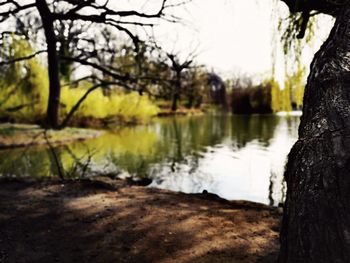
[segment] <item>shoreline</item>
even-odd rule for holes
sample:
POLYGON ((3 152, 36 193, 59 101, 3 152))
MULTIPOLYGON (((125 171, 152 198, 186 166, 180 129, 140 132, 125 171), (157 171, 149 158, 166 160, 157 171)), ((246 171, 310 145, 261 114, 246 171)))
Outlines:
POLYGON ((1 123, 0 126, 0 150, 13 149, 27 147, 31 146, 54 145, 58 145, 67 144, 76 141, 82 141, 99 137, 103 134, 103 130, 98 130, 82 128, 67 128, 60 130, 46 130, 42 128, 38 125, 30 124, 23 124, 1 123))

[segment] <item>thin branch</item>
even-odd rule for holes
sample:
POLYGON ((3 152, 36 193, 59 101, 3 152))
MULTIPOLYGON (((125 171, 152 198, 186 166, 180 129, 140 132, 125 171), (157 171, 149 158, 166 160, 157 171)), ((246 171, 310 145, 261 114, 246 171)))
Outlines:
POLYGON ((47 52, 47 50, 42 50, 38 51, 30 55, 23 57, 16 58, 11 60, 5 61, 0 62, 0 66, 11 64, 19 62, 26 60, 29 60, 42 53, 47 52))
POLYGON ((81 81, 88 80, 93 80, 97 78, 93 75, 88 75, 90 76, 86 76, 75 80, 67 83, 62 84, 61 86, 64 87, 69 87, 78 85, 81 81))
POLYGON ((8 0, 8 1, 0 3, 0 7, 3 6, 10 4, 12 4, 16 6, 16 7, 17 8, 8 10, 1 12, 0 13, 0 22, 2 22, 6 20, 9 16, 14 15, 15 15, 20 12, 24 10, 25 10, 36 7, 36 5, 35 3, 27 4, 22 6, 20 5, 15 1, 8 0))
POLYGON ((23 104, 16 106, 4 109, 6 110, 4 111, 10 112, 14 112, 22 110, 23 108, 30 107, 34 106, 40 102, 38 100, 30 103, 23 104))
MULTIPOLYGON (((68 11, 67 13, 63 14, 57 14, 55 15, 55 19, 67 20, 68 19, 69 20, 79 15, 77 12, 86 6, 91 7, 98 11, 102 12, 98 15, 94 15, 86 16, 86 18, 90 17, 91 21, 94 22, 100 19, 104 20, 108 16, 131 17, 133 16, 143 18, 158 18, 162 16, 163 12, 166 7, 167 0, 163 0, 160 8, 156 13, 150 14, 139 12, 135 10, 121 11, 116 11, 107 7, 107 5, 105 4, 101 6, 90 3, 86 4, 83 3, 68 11)), ((91 1, 86 1, 89 2, 91 1)))
POLYGON ((97 84, 89 88, 85 93, 72 108, 68 114, 63 121, 60 128, 62 128, 66 127, 74 114, 79 108, 81 105, 85 100, 88 96, 88 95, 97 89, 103 86, 103 84, 101 83, 99 84, 97 84))
POLYGON ((101 83, 99 83, 90 87, 71 109, 68 114, 65 118, 60 126, 60 128, 62 128, 66 127, 69 123, 71 119, 76 112, 82 104, 87 98, 91 93, 99 88, 101 88, 113 85, 117 85, 122 86, 130 90, 134 90, 132 88, 124 83, 112 81, 112 82, 105 81, 101 80, 101 83))
POLYGON ((76 62, 82 65, 89 66, 100 71, 101 72, 114 78, 123 81, 128 81, 132 80, 129 75, 121 75, 110 70, 102 66, 92 62, 88 61, 87 60, 74 57, 70 57, 62 56, 60 58, 63 60, 69 61, 76 62))

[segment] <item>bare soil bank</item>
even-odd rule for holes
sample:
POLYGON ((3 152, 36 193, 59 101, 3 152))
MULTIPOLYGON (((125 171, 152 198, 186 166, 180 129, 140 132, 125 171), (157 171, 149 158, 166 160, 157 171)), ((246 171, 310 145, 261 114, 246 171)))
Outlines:
POLYGON ((119 181, 112 186, 103 183, 84 181, 67 182, 63 184, 59 182, 43 182, 3 181, 0 184, 0 262, 92 262, 175 263, 196 262, 205 263, 228 262, 232 263, 274 262, 278 249, 278 233, 281 215, 276 208, 248 202, 240 201, 229 202, 210 194, 189 195, 161 190, 135 186, 127 186, 125 182, 119 181))

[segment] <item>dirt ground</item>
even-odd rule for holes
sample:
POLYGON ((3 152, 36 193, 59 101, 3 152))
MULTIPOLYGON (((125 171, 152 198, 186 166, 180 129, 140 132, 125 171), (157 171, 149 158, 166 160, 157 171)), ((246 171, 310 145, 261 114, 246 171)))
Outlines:
POLYGON ((190 195, 136 186, 127 186, 125 182, 114 183, 113 187, 104 183, 84 181, 63 183, 59 182, 28 182, 8 180, 0 182, 0 262, 82 262, 187 263, 191 262, 206 263, 228 262, 233 263, 274 262, 278 248, 278 235, 281 213, 277 209, 253 203, 238 201, 230 202, 209 194, 190 195))

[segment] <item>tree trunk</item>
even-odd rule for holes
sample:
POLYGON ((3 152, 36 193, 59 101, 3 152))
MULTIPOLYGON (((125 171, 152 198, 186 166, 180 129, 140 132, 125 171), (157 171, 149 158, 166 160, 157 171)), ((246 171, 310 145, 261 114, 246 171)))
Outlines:
POLYGON ((44 29, 46 40, 47 45, 48 61, 49 85, 49 97, 47 111, 46 121, 46 125, 51 128, 59 128, 59 115, 60 93, 59 66, 59 61, 57 51, 57 41, 56 36, 54 30, 54 20, 45 0, 36 0, 37 7, 41 17, 44 29))
POLYGON ((172 105, 171 109, 172 111, 176 111, 177 109, 177 104, 179 97, 179 95, 177 91, 175 91, 173 95, 172 101, 172 105))
POLYGON ((281 248, 279 258, 279 263, 339 263, 350 262, 350 3, 338 15, 335 25, 328 39, 315 56, 306 88, 304 99, 304 108, 299 131, 299 139, 291 151, 286 169, 285 177, 287 184, 287 198, 285 203, 281 234, 281 248))
POLYGON ((180 94, 182 89, 181 85, 181 71, 177 71, 179 72, 176 72, 176 77, 175 86, 173 92, 172 101, 172 105, 171 109, 172 111, 176 111, 178 107, 177 105, 178 101, 180 98, 180 94))

